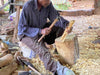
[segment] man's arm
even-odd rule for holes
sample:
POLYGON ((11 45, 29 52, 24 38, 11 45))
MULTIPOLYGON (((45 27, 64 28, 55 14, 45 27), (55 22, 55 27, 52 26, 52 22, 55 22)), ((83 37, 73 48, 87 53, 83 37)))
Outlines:
POLYGON ((22 11, 21 16, 19 21, 18 30, 18 35, 22 35, 21 34, 31 37, 37 36, 36 35, 41 33, 41 29, 32 27, 29 27, 29 22, 30 22, 29 18, 30 14, 29 13, 31 10, 30 11, 28 6, 24 6, 22 11))
MULTIPOLYGON (((52 2, 49 6, 49 14, 48 18, 49 18, 52 23, 56 17, 59 16, 60 16, 57 10, 53 7, 52 2)), ((66 28, 67 25, 68 27, 69 21, 66 20, 62 17, 60 17, 60 21, 59 21, 54 25, 57 26, 58 26, 64 29, 66 28)))

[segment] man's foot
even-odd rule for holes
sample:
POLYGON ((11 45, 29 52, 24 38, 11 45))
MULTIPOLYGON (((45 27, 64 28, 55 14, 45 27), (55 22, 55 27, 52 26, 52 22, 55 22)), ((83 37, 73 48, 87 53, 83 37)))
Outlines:
POLYGON ((57 75, 75 75, 73 71, 64 66, 62 66, 58 61, 57 64, 57 75))

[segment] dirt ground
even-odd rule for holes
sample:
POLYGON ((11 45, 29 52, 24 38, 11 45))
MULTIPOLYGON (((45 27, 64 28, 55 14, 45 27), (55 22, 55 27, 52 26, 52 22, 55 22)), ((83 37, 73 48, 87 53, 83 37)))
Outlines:
MULTIPOLYGON (((100 8, 96 9, 96 11, 94 15, 90 16, 62 16, 66 19, 70 21, 71 20, 75 20, 75 24, 74 24, 72 33, 70 34, 77 34, 78 38, 79 46, 80 53, 80 57, 77 61, 77 63, 71 66, 68 66, 70 69, 74 71, 76 75, 100 75, 100 44, 93 44, 92 41, 94 41, 94 40, 99 38, 97 34, 97 30, 98 32, 100 29, 100 8), (87 29, 91 26, 94 29, 87 29)), ((45 72, 45 70, 43 64, 39 63, 42 61, 35 59, 37 60, 33 59, 33 62, 35 62, 34 64, 36 68, 39 68, 39 71, 43 73, 45 72)), ((75 9, 78 8, 76 9, 84 8, 84 6, 79 5, 81 7, 77 7, 75 3, 74 5, 73 5, 75 9)), ((93 6, 88 6, 92 3, 89 2, 85 5, 87 5, 87 8, 91 8, 93 6)), ((7 16, 3 16, 5 17, 0 17, 0 19, 5 19, 6 21, 7 16)), ((84 5, 86 3, 82 4, 84 5)), ((6 22, 8 22, 7 20, 6 22)), ((67 64, 66 65, 67 67, 67 64)))
POLYGON ((76 72, 76 75, 100 75, 100 44, 94 44, 91 42, 99 38, 97 34, 98 30, 100 33, 100 20, 99 22, 100 18, 100 8, 99 8, 97 9, 96 10, 96 11, 94 15, 90 16, 80 16, 72 17, 64 16, 64 18, 70 21, 71 20, 75 20, 75 24, 74 25, 72 34, 73 33, 78 35, 79 46, 80 52, 80 57, 75 65, 72 66, 71 69, 76 72), (88 29, 88 28, 90 26, 94 29, 88 29))
MULTIPOLYGON (((74 16, 76 17, 72 16, 68 17, 70 16, 63 16, 64 18, 70 21, 71 20, 75 20, 75 24, 74 24, 72 33, 70 34, 77 34, 78 38, 79 46, 80 53, 80 57, 77 61, 77 63, 71 66, 68 66, 66 63, 65 67, 66 66, 75 72, 76 75, 100 75, 100 44, 94 44, 91 42, 99 38, 97 34, 97 31, 100 31, 100 20, 99 22, 100 18, 100 14, 94 14, 96 15, 88 16, 74 16), (88 29, 88 28, 90 26, 94 29, 88 29)), ((40 61, 39 60, 35 60, 33 61, 38 63, 38 66, 40 61)), ((41 66, 41 69, 39 66, 39 69, 42 73, 43 66, 41 66)), ((34 65, 38 68, 38 67, 35 63, 34 65)), ((99 11, 96 12, 99 12, 100 11, 99 9, 100 8, 96 9, 99 10, 99 11)), ((45 69, 44 70, 45 72, 45 69)))
POLYGON ((69 4, 71 4, 71 7, 69 7, 70 10, 81 9, 89 9, 94 7, 94 0, 78 0, 75 2, 69 1, 69 4))

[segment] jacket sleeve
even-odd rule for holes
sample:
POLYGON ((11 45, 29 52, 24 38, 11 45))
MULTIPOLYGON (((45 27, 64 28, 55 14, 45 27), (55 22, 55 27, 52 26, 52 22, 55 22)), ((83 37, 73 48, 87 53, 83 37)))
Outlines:
MULTIPOLYGON (((29 8, 24 6, 21 14, 18 26, 18 35, 25 35, 31 37, 33 37, 37 35, 38 34, 40 34, 41 29, 32 27, 29 27, 29 8)), ((31 11, 31 10, 30 9, 30 11, 31 11)))
POLYGON ((69 22, 70 21, 66 20, 62 17, 61 17, 58 12, 53 6, 52 3, 49 5, 49 16, 48 17, 52 23, 58 16, 60 16, 60 18, 60 20, 54 25, 57 26, 58 26, 64 29, 66 28, 67 25, 68 27, 69 22))

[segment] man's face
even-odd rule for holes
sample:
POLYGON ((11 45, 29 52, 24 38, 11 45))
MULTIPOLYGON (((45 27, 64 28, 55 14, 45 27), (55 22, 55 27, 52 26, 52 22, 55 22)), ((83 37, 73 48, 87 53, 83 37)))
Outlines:
POLYGON ((50 3, 50 0, 39 0, 39 2, 43 7, 47 7, 50 3))

